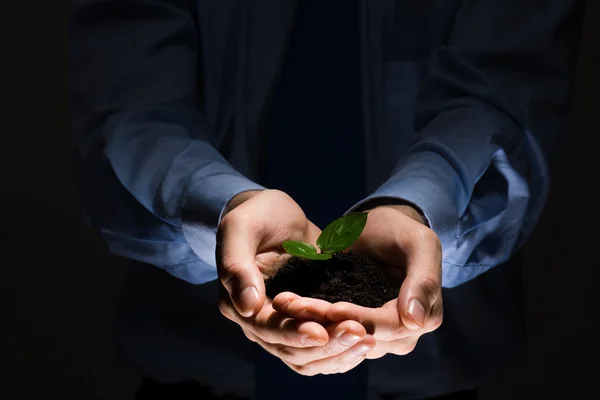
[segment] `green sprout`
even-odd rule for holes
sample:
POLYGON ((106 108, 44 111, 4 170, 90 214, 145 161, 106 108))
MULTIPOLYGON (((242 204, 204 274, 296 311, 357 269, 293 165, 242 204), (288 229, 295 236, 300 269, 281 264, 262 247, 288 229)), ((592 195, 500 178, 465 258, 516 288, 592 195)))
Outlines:
POLYGON ((290 254, 297 257, 313 260, 326 260, 331 258, 333 254, 344 250, 348 248, 358 239, 366 224, 367 220, 367 213, 350 213, 335 220, 325 228, 317 240, 317 245, 320 250, 320 254, 312 244, 296 241, 286 241, 282 244, 284 249, 290 254))

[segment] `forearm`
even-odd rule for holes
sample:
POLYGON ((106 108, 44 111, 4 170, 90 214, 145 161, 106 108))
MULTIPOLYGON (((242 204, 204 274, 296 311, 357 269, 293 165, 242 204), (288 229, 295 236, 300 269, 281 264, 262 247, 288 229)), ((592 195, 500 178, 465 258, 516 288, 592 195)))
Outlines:
MULTIPOLYGON (((453 165, 460 165, 455 152, 446 146, 428 146, 426 142, 421 142, 416 147, 406 154, 390 179, 362 202, 361 207, 370 206, 375 200, 378 204, 405 202, 404 208, 411 207, 416 214, 422 213, 424 221, 439 237, 443 251, 443 286, 454 287, 471 279, 509 258, 524 239, 524 233, 534 225, 533 215, 541 210, 542 203, 529 202, 533 195, 540 201, 544 193, 534 191, 523 177, 529 165, 522 160, 512 163, 502 150, 490 153, 488 160, 467 158, 467 163, 463 162, 465 173, 461 174, 453 165), (476 170, 480 167, 480 174, 468 174, 472 170, 476 170)), ((476 152, 480 157, 484 152, 476 152)))
POLYGON ((95 0, 75 6, 69 29, 69 103, 73 138, 78 147, 79 181, 85 195, 84 205, 93 223, 102 233, 114 253, 160 266, 184 279, 198 283, 211 274, 216 277, 214 254, 216 225, 226 204, 238 193, 260 187, 235 171, 211 144, 214 134, 212 128, 200 112, 198 89, 199 53, 198 32, 182 1, 144 0, 129 2, 95 0), (182 214, 189 209, 200 217, 187 227, 182 214), (195 239, 192 247, 189 231, 195 239))
POLYGON ((427 82, 420 95, 416 118, 417 140, 398 163, 391 177, 366 202, 379 198, 395 198, 407 201, 422 210, 432 229, 438 234, 443 248, 444 286, 453 287, 463 283, 510 258, 531 232, 541 213, 547 194, 556 150, 567 126, 569 114, 569 96, 576 55, 579 21, 576 17, 575 1, 552 0, 535 7, 530 2, 480 0, 463 3, 457 15, 456 24, 447 44, 439 48, 431 59, 427 82))

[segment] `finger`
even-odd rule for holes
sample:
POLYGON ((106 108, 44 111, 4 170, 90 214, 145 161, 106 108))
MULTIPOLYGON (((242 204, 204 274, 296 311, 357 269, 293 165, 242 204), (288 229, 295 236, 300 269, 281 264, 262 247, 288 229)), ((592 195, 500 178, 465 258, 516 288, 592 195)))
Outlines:
POLYGON ((365 339, 367 335, 363 327, 355 321, 346 321, 336 324, 329 329, 331 340, 324 346, 319 346, 303 348, 297 348, 279 344, 275 344, 266 342, 252 333, 248 331, 247 335, 249 339, 258 343, 268 352, 286 362, 296 365, 304 365, 317 360, 334 357, 348 350, 365 339))
POLYGON ((235 218, 230 214, 221 221, 219 229, 217 260, 218 273, 222 284, 226 289, 236 309, 242 316, 249 317, 257 313, 261 308, 265 299, 265 289, 263 277, 255 262, 258 242, 255 232, 243 218, 235 218))
POLYGON ((400 356, 408 355, 410 353, 414 350, 418 341, 418 336, 413 336, 405 338, 396 340, 390 342, 386 341, 377 341, 375 348, 366 355, 366 359, 377 359, 382 357, 388 354, 392 354, 400 356))
POLYGON ((242 327, 245 332, 250 332, 265 342, 301 348, 305 347, 324 346, 329 340, 329 336, 327 330, 318 323, 310 321, 297 321, 282 314, 273 309, 270 302, 266 301, 259 313, 252 317, 242 317, 233 306, 228 298, 221 299, 220 306, 221 313, 226 317, 242 327))
POLYGON ((253 333, 242 327, 242 330, 245 335, 249 340, 258 344, 261 344, 258 342, 262 342, 262 340, 255 335, 253 333))
POLYGON ((275 310, 284 314, 286 314, 288 304, 297 299, 302 297, 292 292, 281 292, 275 296, 272 300, 272 305, 275 310))
POLYGON ((435 303, 441 296, 441 263, 442 249, 437 235, 430 229, 401 212, 393 209, 383 207, 370 212, 367 224, 355 245, 358 251, 368 254, 378 259, 405 269, 406 277, 402 283, 397 303, 400 316, 404 325, 410 329, 422 330, 425 326, 435 303))
POLYGON ((433 332, 440 327, 443 321, 443 298, 440 296, 433 306, 433 308, 429 318, 428 319, 424 329, 425 333, 433 332))
POLYGON ((313 223, 309 221, 308 224, 306 234, 306 242, 312 244, 316 246, 317 240, 320 235, 322 232, 320 228, 319 228, 313 223))
POLYGON ((393 300, 380 308, 371 308, 363 307, 350 303, 342 302, 333 304, 326 312, 326 317, 330 320, 334 321, 351 320, 356 321, 363 325, 368 333, 378 340, 390 341, 402 338, 411 334, 405 327, 399 317, 396 305, 397 300, 393 300))
POLYGON ((327 311, 332 304, 324 300, 301 297, 295 294, 288 292, 282 292, 273 299, 273 308, 282 313, 292 318, 299 320, 310 320, 324 324, 330 322, 325 315, 327 311))
POLYGON ((441 287, 442 271, 441 267, 442 253, 438 238, 431 230, 423 226, 413 232, 412 245, 407 248, 407 254, 406 277, 401 286, 398 298, 398 311, 404 325, 410 329, 415 330, 425 329, 429 325, 428 320, 433 317, 433 311, 437 301, 441 301, 441 287))
POLYGON ((364 327, 359 323, 355 321, 344 321, 331 324, 326 328, 330 339, 326 345, 319 349, 317 356, 303 363, 294 363, 297 364, 304 364, 310 361, 336 356, 348 350, 362 341, 368 336, 364 327))
POLYGON ((291 368, 299 374, 307 376, 313 376, 319 374, 325 374, 344 373, 354 368, 362 362, 366 358, 366 354, 376 346, 376 340, 368 334, 362 341, 343 352, 337 355, 315 361, 302 365, 297 365, 285 362, 291 368))

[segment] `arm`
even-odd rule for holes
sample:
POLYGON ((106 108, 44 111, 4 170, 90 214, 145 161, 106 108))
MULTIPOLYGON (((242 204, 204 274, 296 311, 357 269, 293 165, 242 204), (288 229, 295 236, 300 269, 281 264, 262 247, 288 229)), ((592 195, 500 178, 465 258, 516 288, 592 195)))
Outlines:
POLYGON ((215 256, 216 229, 225 205, 238 193, 262 188, 235 171, 210 143, 215 137, 210 125, 199 111, 199 38, 195 23, 182 0, 94 0, 76 3, 69 27, 69 104, 73 138, 77 146, 77 172, 80 189, 88 220, 100 230, 112 253, 153 264, 184 280, 195 283, 216 279, 215 256), (193 220, 185 220, 188 214, 193 216, 193 220))
POLYGON ((364 207, 374 200, 404 200, 421 210, 443 245, 443 286, 450 287, 460 285, 508 259, 530 234, 541 213, 548 191, 549 181, 557 147, 568 123, 569 99, 580 27, 577 18, 581 3, 575 0, 550 0, 544 1, 522 0, 464 0, 458 10, 454 27, 447 43, 439 48, 431 59, 427 81, 420 97, 416 117, 418 136, 413 145, 398 163, 391 178, 367 199, 355 207, 364 207))

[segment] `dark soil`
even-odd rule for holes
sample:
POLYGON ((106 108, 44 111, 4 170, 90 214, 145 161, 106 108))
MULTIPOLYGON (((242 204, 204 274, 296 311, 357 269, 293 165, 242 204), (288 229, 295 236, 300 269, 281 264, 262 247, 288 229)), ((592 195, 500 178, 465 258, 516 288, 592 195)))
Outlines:
POLYGON ((342 301, 349 302, 365 307, 378 308, 397 297, 399 288, 388 281, 383 271, 374 260, 369 257, 350 252, 335 254, 331 259, 318 261, 306 260, 294 257, 272 277, 265 282, 267 294, 270 298, 274 298, 278 293, 289 291, 301 296, 321 299, 333 303, 342 301))

